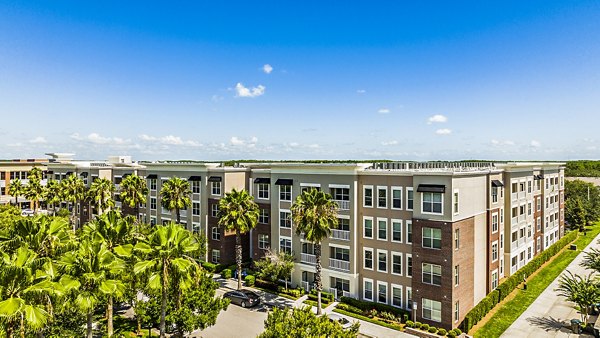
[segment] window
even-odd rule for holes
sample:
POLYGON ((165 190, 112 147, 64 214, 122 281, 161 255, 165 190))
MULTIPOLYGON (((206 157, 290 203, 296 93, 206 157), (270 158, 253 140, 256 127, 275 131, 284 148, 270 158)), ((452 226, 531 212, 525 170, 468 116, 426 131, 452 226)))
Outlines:
POLYGON ((493 214, 492 217, 492 233, 496 233, 498 230, 498 216, 497 214, 493 214))
POLYGON ((527 205, 527 214, 530 216, 532 213, 532 206, 530 202, 527 205))
POLYGON ((2 195, 2 196, 6 194, 6 188, 4 187, 0 187, 0 195, 2 195))
POLYGON ((408 220, 406 222, 406 234, 407 238, 406 243, 408 244, 412 244, 412 221, 408 220))
POLYGON ((201 187, 200 184, 202 182, 195 180, 193 181, 191 181, 191 183, 192 193, 197 194, 201 193, 200 192, 201 187))
POLYGON ((498 187, 494 186, 492 186, 492 203, 497 203, 498 201, 498 187))
POLYGON ((453 194, 453 212, 454 214, 458 214, 459 212, 459 194, 458 190, 455 190, 453 194))
POLYGON ((270 245, 269 239, 269 235, 267 234, 259 234, 258 237, 258 245, 259 249, 268 249, 270 245))
POLYGON ((213 263, 217 263, 217 265, 220 261, 220 250, 213 249, 211 255, 211 259, 213 263))
POLYGON ((402 209, 402 194, 403 192, 401 187, 392 187, 392 209, 402 209))
POLYGON ((345 248, 335 247, 330 247, 331 258, 344 261, 349 261, 349 249, 345 248))
POLYGON ((150 209, 152 210, 156 210, 157 208, 157 199, 155 197, 151 197, 150 200, 150 209))
POLYGON ((525 182, 520 182, 519 185, 519 190, 520 192, 524 192, 525 190, 525 182))
POLYGON ((408 277, 412 277, 412 255, 410 254, 406 254, 407 264, 407 271, 406 276, 408 277))
POLYGON ((441 322, 441 302, 436 301, 424 298, 422 300, 422 317, 425 319, 431 320, 432 321, 441 322))
POLYGON ((403 258, 401 253, 392 252, 392 274, 401 275, 403 274, 402 266, 402 262, 403 258))
POLYGON ((392 305, 398 307, 402 307, 402 295, 403 293, 402 286, 392 284, 392 305))
POLYGON ((380 240, 387 240, 387 219, 378 219, 378 232, 377 239, 380 240))
POLYGON ((279 223, 281 228, 291 228, 292 223, 291 216, 291 212, 287 211, 280 211, 280 221, 279 223))
POLYGON ((454 281, 455 287, 459 285, 459 265, 455 265, 457 266, 454 266, 454 281))
POLYGON ((363 281, 364 289, 363 287, 364 293, 363 297, 365 300, 369 300, 372 301, 373 299, 373 280, 363 279, 363 281))
POLYGON ((364 268, 367 269, 372 270, 373 268, 373 249, 368 248, 364 248, 364 268))
POLYGON ((459 318, 459 301, 457 301, 455 302, 454 317, 454 321, 457 322, 458 322, 459 318))
POLYGON ((219 207, 220 206, 216 203, 215 203, 211 205, 211 216, 216 218, 217 216, 218 218, 219 207))
POLYGON ((413 210, 414 196, 413 189, 412 187, 408 187, 406 188, 407 192, 407 210, 413 210))
POLYGON ((439 214, 443 213, 442 204, 443 198, 441 193, 424 192, 422 195, 422 213, 434 213, 439 214))
POLYGON ((441 267, 442 266, 433 264, 427 263, 422 263, 422 282, 426 284, 437 285, 441 285, 441 267))
POLYGON ((537 231, 541 231, 541 218, 539 217, 537 217, 536 226, 537 231))
POLYGON ((454 246, 455 250, 459 249, 460 247, 460 229, 455 229, 454 232, 454 246))
POLYGON ((292 253, 292 244, 291 239, 287 238, 280 238, 280 251, 290 254, 292 253))
POLYGON ((541 198, 539 197, 537 198, 536 199, 537 211, 540 211, 541 209, 541 198))
POLYGON ((527 192, 530 193, 532 192, 532 183, 533 182, 529 181, 527 183, 527 192))
POLYGON ((491 288, 492 290, 497 288, 498 284, 498 273, 499 272, 495 271, 493 272, 492 273, 491 284, 491 288))
POLYGON ((366 238, 373 238, 373 219, 371 218, 364 218, 363 237, 366 238))
POLYGON ((192 223, 192 231, 196 233, 200 233, 201 229, 201 227, 199 223, 192 223))
POLYGON ((349 201, 349 189, 347 188, 331 188, 331 193, 333 200, 340 201, 349 201))
POLYGON ((261 199, 269 199, 269 186, 271 186, 267 183, 258 183, 258 198, 261 199))
POLYGON ((269 224, 269 219, 270 213, 269 209, 260 209, 258 220, 259 223, 265 224, 269 224))
POLYGON ((338 223, 337 230, 346 231, 350 231, 350 220, 347 218, 338 218, 338 223))
POLYGON ((492 262, 495 262, 498 258, 498 242, 496 241, 492 243, 491 249, 492 253, 491 254, 492 258, 492 262))
POLYGON ((198 202, 193 202, 192 205, 192 214, 195 216, 199 216, 200 214, 200 203, 198 202))
POLYGON ((378 251, 378 271, 381 272, 387 272, 387 251, 379 250, 378 251))
POLYGON ((157 190, 157 179, 150 179, 150 190, 154 190, 153 191, 157 190))
POLYGON ((402 229, 403 225, 401 220, 392 220, 392 242, 397 242, 401 243, 402 241, 402 229))
POLYGON ((155 224, 156 226, 156 217, 151 216, 150 219, 150 225, 154 226, 155 224))
POLYGON ((378 208, 386 208, 387 206, 387 187, 378 187, 378 208))
POLYGON ((379 282, 377 283, 378 287, 378 295, 377 302, 379 303, 383 303, 387 304, 387 283, 383 282, 379 282))
POLYGON ((215 182, 211 182, 211 191, 212 195, 221 195, 221 182, 219 181, 215 182))
POLYGON ((373 205, 373 187, 371 186, 364 186, 363 189, 364 197, 363 202, 363 206, 366 207, 372 207, 373 205))
POLYGON ((422 230, 423 231, 422 236, 422 245, 424 248, 441 249, 441 229, 437 228, 433 228, 423 227, 422 230))
POLYGON ((280 197, 280 201, 291 201, 292 197, 292 186, 290 185, 280 185, 279 188, 280 197))
POLYGON ((220 240, 220 235, 221 237, 220 230, 218 227, 212 227, 211 230, 211 238, 214 240, 220 240))

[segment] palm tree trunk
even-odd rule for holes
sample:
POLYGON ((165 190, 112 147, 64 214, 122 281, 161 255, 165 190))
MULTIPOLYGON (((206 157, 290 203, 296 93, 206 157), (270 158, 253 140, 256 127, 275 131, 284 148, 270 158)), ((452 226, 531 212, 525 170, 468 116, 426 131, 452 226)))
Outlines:
POLYGON ((93 324, 93 310, 89 309, 87 315, 87 338, 93 338, 92 332, 93 324))
POLYGON ((112 337, 114 329, 113 328, 113 297, 109 296, 108 300, 107 311, 107 331, 108 337, 112 337))
POLYGON ((175 210, 176 214, 176 218, 177 224, 180 224, 180 211, 178 207, 176 207, 175 210))
POLYGON ((322 285, 321 274, 322 270, 321 261, 321 243, 314 243, 314 249, 316 261, 315 266, 316 271, 315 278, 315 284, 317 292, 317 315, 322 315, 321 304, 321 299, 322 285))
POLYGON ((162 279, 163 283, 162 288, 161 307, 160 328, 160 338, 164 338, 166 337, 166 333, 165 331, 166 327, 165 318, 166 314, 167 298, 167 267, 166 262, 163 261, 163 266, 162 279))
POLYGON ((8 321, 8 326, 6 330, 7 336, 7 338, 13 338, 13 326, 11 322, 12 321, 8 321))
POLYGON ((235 247, 236 255, 237 273, 238 285, 238 289, 239 291, 242 287, 241 279, 242 261, 242 254, 241 235, 240 230, 236 230, 236 243, 235 247))
POLYGON ((24 320, 24 316, 21 312, 20 325, 20 334, 21 338, 25 338, 25 333, 24 320))

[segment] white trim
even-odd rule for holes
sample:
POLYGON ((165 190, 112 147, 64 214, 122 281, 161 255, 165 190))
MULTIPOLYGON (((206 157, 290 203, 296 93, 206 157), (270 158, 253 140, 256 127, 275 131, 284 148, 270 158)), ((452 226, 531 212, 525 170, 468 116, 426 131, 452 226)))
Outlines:
POLYGON ((376 193, 377 191, 376 198, 376 207, 379 209, 387 209, 388 207, 389 202, 388 200, 389 196, 388 191, 388 186, 377 186, 376 193), (379 191, 385 189, 386 193, 385 199, 386 203, 385 207, 380 207, 379 204, 379 191))
POLYGON ((390 237, 390 241, 394 243, 403 243, 404 230, 403 227, 404 227, 403 220, 399 219, 391 219, 390 222, 390 230, 391 235, 390 237), (400 225, 400 241, 398 241, 394 240, 394 226, 393 228, 394 223, 399 223, 400 225))
POLYGON ((407 211, 411 211, 414 210, 414 191, 413 187, 406 187, 406 199, 405 197, 406 209, 407 211), (413 208, 408 208, 408 193, 409 191, 413 192, 413 208))
POLYGON ((344 245, 333 243, 329 243, 329 247, 335 247, 343 249, 347 249, 350 250, 351 248, 352 247, 348 245, 344 245))
MULTIPOLYGON (((452 202, 452 207, 453 215, 458 215, 460 212, 460 196, 459 189, 453 189, 452 202), (458 201, 458 211, 455 211, 454 208, 458 201), (455 199, 455 194, 457 199, 456 201, 455 199)), ((442 215, 443 213, 443 196, 442 198, 442 215)))
POLYGON ((289 185, 290 189, 290 200, 282 200, 281 197, 281 187, 285 185, 279 185, 278 188, 278 200, 280 203, 283 202, 289 202, 289 203, 293 202, 293 186, 291 185, 289 185))
POLYGON ((317 183, 300 183, 300 187, 316 187, 320 188, 321 186, 321 184, 317 183))
POLYGON ((380 241, 388 241, 388 232, 389 234, 388 227, 388 219, 386 218, 377 217, 376 229, 377 231, 376 239, 380 241), (386 227, 385 226, 386 233, 386 237, 385 239, 381 239, 379 236, 379 222, 381 221, 385 221, 386 227))
POLYGON ((389 304, 392 306, 399 308, 403 308, 404 300, 404 293, 403 286, 398 284, 391 283, 390 291, 390 295, 391 295, 389 304), (399 289, 400 291, 400 305, 394 305, 394 289, 399 289))
POLYGON ((362 232, 362 237, 366 239, 374 239, 374 237, 373 235, 375 230, 374 227, 375 225, 374 218, 370 216, 363 216, 363 220, 362 227, 363 231, 362 232), (372 228, 371 229, 372 235, 369 237, 365 236, 365 220, 370 220, 372 228))
POLYGON ((363 247, 363 269, 372 271, 374 270, 375 262, 375 257, 373 248, 363 247), (371 260, 372 267, 370 268, 366 267, 365 262, 366 253, 367 251, 371 252, 372 257, 371 260))
POLYGON ((329 184, 328 187, 331 188, 350 189, 350 185, 340 184, 329 184))
POLYGON ((374 301, 373 297, 375 294, 375 290, 374 290, 376 285, 373 280, 374 279, 367 278, 363 278, 363 290, 362 299, 372 301, 374 301), (372 297, 370 299, 365 297, 365 292, 366 288, 365 286, 365 282, 370 282, 371 284, 371 295, 372 297))
MULTIPOLYGON (((412 278, 413 276, 411 273, 409 276, 408 270, 409 266, 408 261, 410 257, 412 260, 412 254, 406 253, 405 256, 405 268, 404 266, 405 272, 405 276, 409 278, 412 278)), ((414 267, 413 265, 413 269, 414 271, 414 267)))
POLYGON ((388 273, 389 271, 389 257, 388 250, 378 249, 377 250, 377 272, 388 273), (386 270, 380 270, 379 265, 379 254, 381 253, 385 253, 386 261, 386 270))
POLYGON ((375 300, 377 303, 384 304, 389 304, 389 286, 388 282, 381 281, 377 281, 377 290, 375 300), (385 285, 386 289, 386 302, 380 302, 379 299, 379 285, 385 285))
POLYGON ((405 243, 412 246, 414 238, 413 237, 409 243, 408 239, 408 235, 409 233, 408 229, 409 225, 411 226, 411 237, 412 235, 412 220, 406 220, 405 225, 405 237, 406 235, 405 243))
POLYGON ((362 204, 364 208, 373 208, 374 204, 374 192, 373 185, 363 185, 363 186, 362 204), (365 191, 366 189, 370 189, 371 191, 371 206, 369 206, 365 205, 365 195, 366 197, 365 191))
POLYGON ((491 218, 492 232, 490 233, 494 234, 498 232, 499 230, 500 224, 498 212, 493 212, 491 218), (493 219, 496 215, 497 227, 496 231, 494 231, 493 224, 493 219))
POLYGON ((393 275, 399 276, 403 276, 404 274, 404 257, 402 252, 391 251, 390 254, 391 259, 390 260, 390 273, 393 275), (394 259, 393 261, 394 256, 400 256, 400 260, 401 264, 400 274, 394 272, 393 265, 394 267, 394 259))
MULTIPOLYGON (((444 213, 444 193, 423 192, 422 192, 421 193, 421 214, 434 215, 443 215, 444 213), (426 194, 424 193, 433 194, 440 194, 441 196, 441 211, 440 213, 434 212, 427 212, 423 211, 423 205, 424 201, 423 194, 426 194)), ((433 200, 432 203, 433 205, 433 200)), ((414 201, 413 204, 414 206, 414 201)))
POLYGON ((403 202, 404 204, 403 197, 404 199, 403 192, 403 187, 401 186, 391 186, 390 192, 390 199, 391 203, 390 204, 390 208, 393 210, 403 210, 403 202), (400 208, 394 208, 393 204, 394 198, 394 191, 400 191, 400 208))
POLYGON ((490 247, 491 251, 490 253, 492 257, 492 261, 491 262, 493 263, 497 261, 500 255, 499 246, 498 240, 494 241, 493 241, 490 247), (495 243, 496 245, 497 252, 496 254, 496 258, 494 261, 493 254, 493 247, 495 243))
MULTIPOLYGON (((173 177, 163 177, 161 175, 160 179, 163 180, 168 180, 173 177)), ((172 176, 174 177, 176 176, 172 176)))
POLYGON ((408 294, 411 293, 411 297, 410 298, 412 302, 412 287, 408 286, 405 288, 406 294, 405 301, 404 303, 406 304, 405 309, 412 311, 412 308, 409 308, 409 302, 408 304, 409 299, 408 294))
POLYGON ((340 219, 350 219, 350 215, 344 215, 338 214, 336 217, 340 219))

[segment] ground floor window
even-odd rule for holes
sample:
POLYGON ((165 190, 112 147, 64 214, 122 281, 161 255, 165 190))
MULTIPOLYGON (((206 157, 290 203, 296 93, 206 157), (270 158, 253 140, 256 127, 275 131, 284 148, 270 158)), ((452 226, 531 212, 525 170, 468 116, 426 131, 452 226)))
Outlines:
POLYGON ((364 293, 363 298, 366 300, 372 301, 373 299, 373 282, 370 280, 364 280, 364 293))
POLYGON ((377 301, 380 303, 386 303, 387 305, 387 283, 379 282, 378 283, 378 296, 377 301))
POLYGON ((332 287, 337 289, 338 290, 348 292, 350 292, 349 285, 349 280, 339 278, 335 277, 331 277, 331 283, 332 287))
POLYGON ((213 249, 212 251, 211 260, 214 263, 219 263, 220 261, 220 250, 213 249))
POLYGON ((291 239, 281 238, 280 239, 280 251, 290 254, 292 253, 292 246, 291 239))
POLYGON ((403 293, 402 286, 394 286, 393 284, 392 289, 392 304, 393 306, 402 307, 402 295, 403 293))
POLYGON ((259 234, 258 237, 258 245, 260 249, 267 249, 269 246, 269 235, 265 234, 259 234))
POLYGON ((441 302, 436 301, 424 298, 423 297, 422 306, 422 315, 424 319, 433 320, 431 321, 441 322, 441 302))

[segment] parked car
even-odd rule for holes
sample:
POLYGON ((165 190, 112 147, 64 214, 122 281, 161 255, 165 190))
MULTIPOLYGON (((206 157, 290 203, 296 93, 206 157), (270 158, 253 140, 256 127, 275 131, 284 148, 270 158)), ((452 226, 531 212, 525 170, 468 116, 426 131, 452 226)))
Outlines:
POLYGON ((34 211, 30 209, 23 209, 21 213, 22 216, 32 216, 34 215, 34 211))
POLYGON ((256 305, 260 303, 260 296, 254 292, 250 290, 242 289, 243 290, 230 291, 224 294, 224 298, 228 298, 233 303, 245 308, 246 307, 251 307, 256 305))
POLYGON ((342 326, 343 329, 347 329, 351 328, 353 324, 350 321, 343 317, 335 313, 331 313, 326 315, 331 322, 335 322, 342 326))

